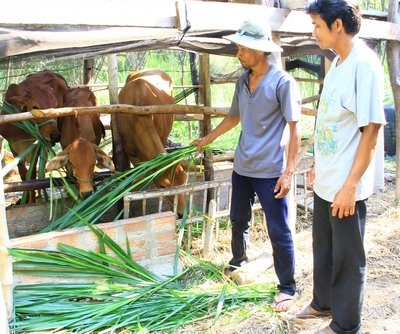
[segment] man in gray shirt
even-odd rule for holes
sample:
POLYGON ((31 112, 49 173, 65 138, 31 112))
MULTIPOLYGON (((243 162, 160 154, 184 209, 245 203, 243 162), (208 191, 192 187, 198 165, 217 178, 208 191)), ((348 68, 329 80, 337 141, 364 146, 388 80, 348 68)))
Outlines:
POLYGON ((233 256, 226 271, 228 274, 247 262, 246 248, 249 240, 249 226, 252 214, 252 207, 256 194, 266 215, 268 233, 273 249, 274 267, 279 281, 278 288, 279 292, 271 306, 277 312, 287 311, 293 302, 296 289, 294 274, 295 265, 293 240, 288 221, 288 206, 286 196, 290 188, 300 143, 300 138, 297 127, 301 112, 301 98, 297 84, 293 78, 270 62, 268 56, 272 52, 282 52, 281 48, 271 40, 271 33, 267 24, 260 25, 246 20, 235 34, 223 37, 237 44, 237 56, 245 70, 237 81, 230 112, 215 129, 204 137, 195 140, 192 144, 197 145, 198 151, 241 122, 241 133, 235 153, 232 180, 232 193, 230 219, 232 226, 231 250, 233 256))

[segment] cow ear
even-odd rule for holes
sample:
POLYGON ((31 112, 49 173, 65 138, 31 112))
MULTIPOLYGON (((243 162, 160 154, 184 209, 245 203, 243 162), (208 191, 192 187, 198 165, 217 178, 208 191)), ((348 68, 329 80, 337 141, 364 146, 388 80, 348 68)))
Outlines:
POLYGON ((115 167, 111 158, 102 150, 97 146, 95 147, 97 162, 98 160, 99 165, 105 168, 108 168, 111 172, 115 172, 115 167))
POLYGON ((47 163, 46 168, 47 171, 56 170, 61 168, 65 166, 69 160, 69 151, 67 152, 64 150, 58 154, 52 159, 47 163))

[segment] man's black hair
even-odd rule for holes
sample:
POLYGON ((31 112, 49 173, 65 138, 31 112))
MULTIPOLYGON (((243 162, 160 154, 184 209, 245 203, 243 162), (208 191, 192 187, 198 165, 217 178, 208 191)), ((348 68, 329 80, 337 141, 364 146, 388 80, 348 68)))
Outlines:
POLYGON ((336 19, 341 19, 345 30, 347 34, 354 36, 359 32, 361 24, 361 11, 359 7, 356 3, 346 0, 312 0, 305 6, 305 11, 309 14, 320 14, 321 19, 325 21, 330 30, 332 25, 336 19))

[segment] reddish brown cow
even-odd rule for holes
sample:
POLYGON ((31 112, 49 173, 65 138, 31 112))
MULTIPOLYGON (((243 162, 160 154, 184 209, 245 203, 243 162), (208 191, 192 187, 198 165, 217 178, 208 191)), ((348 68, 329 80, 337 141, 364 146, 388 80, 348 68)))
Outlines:
MULTIPOLYGON (((70 174, 74 175, 78 182, 78 186, 80 194, 84 199, 89 196, 94 192, 93 183, 93 174, 96 162, 98 161, 100 165, 113 171, 115 170, 112 160, 98 146, 101 140, 105 135, 105 129, 98 115, 71 115, 58 118, 57 123, 61 134, 61 138, 60 142, 63 150, 47 164, 46 169, 51 170, 58 169, 69 164, 73 168, 67 168, 70 174)), ((95 95, 90 89, 86 88, 73 88, 66 91, 64 95, 64 107, 72 107, 97 106, 97 101, 95 95)))
MULTIPOLYGON (((76 139, 82 137, 99 146, 100 141, 105 135, 105 129, 98 114, 91 114, 89 115, 71 115, 57 118, 57 124, 58 128, 61 133, 61 138, 60 142, 63 149, 64 149, 76 139)), ((66 91, 64 95, 64 100, 63 107, 88 107, 97 105, 97 99, 93 92, 88 87, 84 87, 80 88, 73 88, 66 91)))
MULTIPOLYGON (((130 168, 130 162, 134 165, 142 161, 150 160, 160 153, 166 153, 165 144, 168 136, 172 129, 174 118, 173 114, 157 114, 144 116, 126 113, 118 114, 118 127, 122 142, 123 151, 125 155, 124 160, 124 169, 130 168)), ((174 104, 172 89, 172 80, 168 74, 159 70, 145 70, 133 72, 129 75, 125 84, 119 94, 119 103, 124 104, 135 105, 140 106, 151 105, 174 104)), ((169 187, 173 185, 183 185, 186 181, 186 174, 180 163, 174 168, 174 172, 168 171, 161 176, 158 180, 159 184, 164 187, 169 187)), ((184 195, 178 195, 178 213, 182 215, 185 204, 184 195)))
MULTIPOLYGON (((11 84, 8 88, 5 95, 4 101, 14 106, 21 112, 31 111, 33 109, 44 109, 61 107, 62 96, 64 91, 68 89, 67 83, 63 77, 55 73, 46 70, 34 74, 28 75, 26 79, 18 84, 11 84)), ((35 142, 36 138, 30 133, 10 123, 8 124, 0 124, 0 133, 8 142, 11 150, 14 156, 19 155, 35 142)), ((60 140, 60 133, 57 128, 55 120, 45 119, 37 119, 31 122, 37 124, 44 139, 50 141, 54 144, 60 140)), ((22 180, 27 180, 27 169, 25 161, 34 165, 31 178, 36 178, 36 161, 32 161, 33 157, 30 153, 18 163, 18 169, 22 180)), ((35 192, 30 192, 29 198, 29 202, 35 202, 35 192)))

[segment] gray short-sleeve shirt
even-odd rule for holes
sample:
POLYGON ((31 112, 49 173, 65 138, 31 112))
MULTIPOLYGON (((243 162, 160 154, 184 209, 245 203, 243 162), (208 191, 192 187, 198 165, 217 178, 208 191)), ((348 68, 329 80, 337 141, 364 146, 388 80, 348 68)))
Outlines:
POLYGON ((272 64, 269 70, 259 83, 254 92, 250 94, 248 83, 249 70, 245 71, 237 81, 230 111, 231 116, 239 116, 242 129, 237 147, 235 151, 234 164, 234 169, 239 175, 261 178, 270 178, 279 177, 285 168, 284 153, 288 138, 288 133, 285 129, 288 121, 299 121, 301 111, 301 98, 299 89, 295 80, 284 71, 279 69, 272 64))

